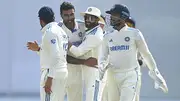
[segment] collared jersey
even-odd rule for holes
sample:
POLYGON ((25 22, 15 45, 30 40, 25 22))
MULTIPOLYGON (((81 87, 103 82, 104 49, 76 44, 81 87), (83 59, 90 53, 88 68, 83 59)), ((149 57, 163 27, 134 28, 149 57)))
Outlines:
POLYGON ((78 46, 80 45, 85 34, 85 25, 83 21, 76 19, 75 22, 75 27, 72 31, 66 27, 64 23, 62 22, 64 21, 59 22, 59 24, 58 25, 65 31, 68 36, 69 41, 73 43, 73 45, 78 46))
POLYGON ((139 66, 137 60, 137 52, 140 52, 148 67, 152 69, 157 68, 156 65, 156 64, 149 50, 142 34, 138 29, 136 29, 125 26, 119 31, 115 30, 111 33, 105 35, 104 38, 102 51, 103 49, 101 56, 103 57, 100 59, 101 63, 101 68, 105 68, 105 61, 109 54, 109 62, 108 66, 116 71, 126 71, 131 70, 139 66))
POLYGON ((48 68, 50 71, 49 76, 54 77, 55 70, 58 69, 65 68, 67 67, 67 63, 66 59, 68 43, 68 38, 66 34, 62 29, 62 28, 58 26, 58 23, 54 22, 52 22, 48 24, 41 30, 43 34, 42 36, 42 40, 40 54, 40 60, 41 68, 48 68))

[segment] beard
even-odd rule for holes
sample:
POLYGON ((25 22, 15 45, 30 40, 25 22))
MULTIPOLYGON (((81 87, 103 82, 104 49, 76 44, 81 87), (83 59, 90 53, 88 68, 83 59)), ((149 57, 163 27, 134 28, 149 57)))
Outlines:
POLYGON ((85 20, 85 24, 86 28, 91 29, 98 25, 97 23, 93 22, 86 22, 85 20))
POLYGON ((68 20, 63 20, 63 22, 66 26, 67 28, 72 29, 75 27, 75 19, 72 19, 68 20))

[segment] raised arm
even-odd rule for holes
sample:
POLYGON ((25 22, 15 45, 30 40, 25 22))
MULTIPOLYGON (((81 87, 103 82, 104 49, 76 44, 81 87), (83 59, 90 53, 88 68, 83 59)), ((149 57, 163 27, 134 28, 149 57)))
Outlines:
POLYGON ((102 30, 100 31, 98 31, 94 34, 87 35, 83 42, 78 46, 71 45, 73 44, 71 43, 70 42, 68 48, 71 53, 75 56, 78 57, 83 55, 94 48, 100 46, 103 40, 103 36, 99 36, 104 34, 97 34, 99 33, 103 33, 102 30))

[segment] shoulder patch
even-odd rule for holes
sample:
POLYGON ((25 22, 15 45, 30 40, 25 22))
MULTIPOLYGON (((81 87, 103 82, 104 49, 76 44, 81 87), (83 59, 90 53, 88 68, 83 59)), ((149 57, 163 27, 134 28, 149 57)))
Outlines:
POLYGON ((59 21, 58 26, 62 27, 63 23, 61 21, 60 23, 59 21))
POLYGON ((51 39, 51 44, 55 44, 56 43, 56 39, 51 39))

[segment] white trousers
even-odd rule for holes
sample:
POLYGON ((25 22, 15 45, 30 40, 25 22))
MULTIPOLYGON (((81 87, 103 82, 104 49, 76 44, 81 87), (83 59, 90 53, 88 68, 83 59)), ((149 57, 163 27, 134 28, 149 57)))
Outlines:
POLYGON ((99 79, 98 69, 90 67, 84 66, 82 67, 83 73, 84 86, 85 96, 86 96, 85 101, 98 101, 98 99, 99 87, 100 83, 98 79, 99 79))
POLYGON ((107 71, 104 75, 103 79, 100 81, 99 90, 98 97, 98 101, 105 101, 103 100, 107 101, 105 100, 107 96, 107 92, 105 92, 107 89, 105 89, 107 77, 107 71), (106 93, 106 95, 104 94, 106 93))
POLYGON ((103 94, 103 101, 138 101, 139 99, 139 95, 141 82, 140 78, 139 71, 135 69, 136 70, 132 70, 127 72, 122 72, 120 73, 114 72, 110 69, 109 68, 107 75, 107 80, 105 88, 103 94))
POLYGON ((43 87, 45 86, 45 81, 46 83, 48 73, 48 69, 43 69, 42 71, 41 69, 41 74, 40 89, 40 97, 41 101, 64 101, 65 89, 65 87, 67 79, 68 73, 67 69, 64 69, 56 72, 56 75, 60 75, 58 77, 54 78, 53 78, 52 82, 52 86, 51 88, 52 92, 51 94, 47 94, 44 89, 43 87))
POLYGON ((66 87, 67 93, 67 100, 70 101, 84 101, 82 100, 83 98, 83 89, 82 74, 82 65, 75 65, 77 66, 69 64, 68 65, 68 78, 66 87))

